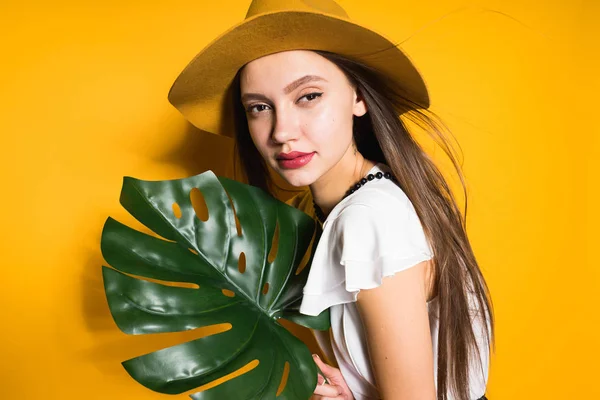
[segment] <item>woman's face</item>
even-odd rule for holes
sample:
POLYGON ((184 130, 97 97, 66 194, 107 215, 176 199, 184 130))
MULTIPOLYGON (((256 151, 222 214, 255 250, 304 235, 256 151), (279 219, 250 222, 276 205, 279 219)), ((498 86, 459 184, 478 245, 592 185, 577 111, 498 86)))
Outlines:
POLYGON ((353 160, 352 141, 353 116, 363 116, 367 108, 341 70, 333 63, 315 52, 304 50, 295 50, 276 53, 252 61, 243 67, 240 78, 241 100, 246 113, 250 135, 257 149, 268 164, 293 186, 311 185, 343 160, 353 160), (309 153, 296 159, 291 152, 309 153))

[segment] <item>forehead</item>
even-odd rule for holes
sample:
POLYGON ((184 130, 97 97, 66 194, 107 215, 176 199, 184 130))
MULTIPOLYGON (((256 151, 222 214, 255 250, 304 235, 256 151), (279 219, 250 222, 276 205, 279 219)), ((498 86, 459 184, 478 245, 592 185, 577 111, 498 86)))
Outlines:
POLYGON ((271 88, 277 88, 282 89, 291 82, 306 75, 318 76, 324 78, 327 82, 334 83, 339 83, 344 77, 343 72, 333 63, 315 52, 307 50, 291 50, 272 54, 258 58, 246 64, 240 71, 240 82, 242 93, 246 91, 265 90, 271 88))

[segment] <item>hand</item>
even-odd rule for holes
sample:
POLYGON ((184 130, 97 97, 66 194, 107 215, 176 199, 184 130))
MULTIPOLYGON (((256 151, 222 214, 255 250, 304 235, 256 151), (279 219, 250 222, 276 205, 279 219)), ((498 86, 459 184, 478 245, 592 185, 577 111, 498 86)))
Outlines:
POLYGON ((313 354, 314 361, 325 376, 318 375, 318 382, 313 395, 309 400, 354 400, 353 395, 346 383, 342 375, 340 370, 325 363, 315 354, 313 354), (328 383, 324 382, 326 377, 328 383))

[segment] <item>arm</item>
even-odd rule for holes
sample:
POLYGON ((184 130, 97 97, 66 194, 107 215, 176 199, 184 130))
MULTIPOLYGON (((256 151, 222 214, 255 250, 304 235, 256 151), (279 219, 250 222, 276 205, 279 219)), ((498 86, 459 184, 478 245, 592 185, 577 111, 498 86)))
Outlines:
MULTIPOLYGON (((383 400, 432 400, 436 399, 431 337, 426 299, 425 282, 430 282, 430 265, 433 254, 415 211, 408 200, 398 202, 389 196, 368 196, 363 199, 356 198, 355 203, 345 207, 331 223, 332 242, 338 245, 332 248, 328 258, 321 267, 323 273, 329 272, 330 288, 337 296, 328 296, 336 302, 323 301, 321 307, 357 301, 357 308, 360 314, 368 348, 375 381, 383 400)), ((350 399, 344 392, 340 397, 322 392, 326 396, 337 399, 350 399)), ((345 385, 336 385, 343 390, 345 385)), ((371 193, 363 191, 365 196, 371 193)))
POLYGON ((371 361, 381 396, 386 400, 436 400, 433 369, 433 353, 430 333, 427 304, 426 274, 430 261, 424 261, 414 266, 383 279, 381 285, 375 288, 360 291, 357 298, 357 304, 367 335, 371 361))

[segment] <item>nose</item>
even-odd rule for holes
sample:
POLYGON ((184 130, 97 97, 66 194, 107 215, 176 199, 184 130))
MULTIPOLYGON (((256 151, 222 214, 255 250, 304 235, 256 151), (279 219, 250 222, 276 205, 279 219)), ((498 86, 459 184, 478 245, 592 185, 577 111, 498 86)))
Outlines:
POLYGON ((271 136, 274 143, 282 144, 297 138, 299 134, 299 128, 297 116, 293 112, 279 109, 274 115, 273 127, 271 136))

